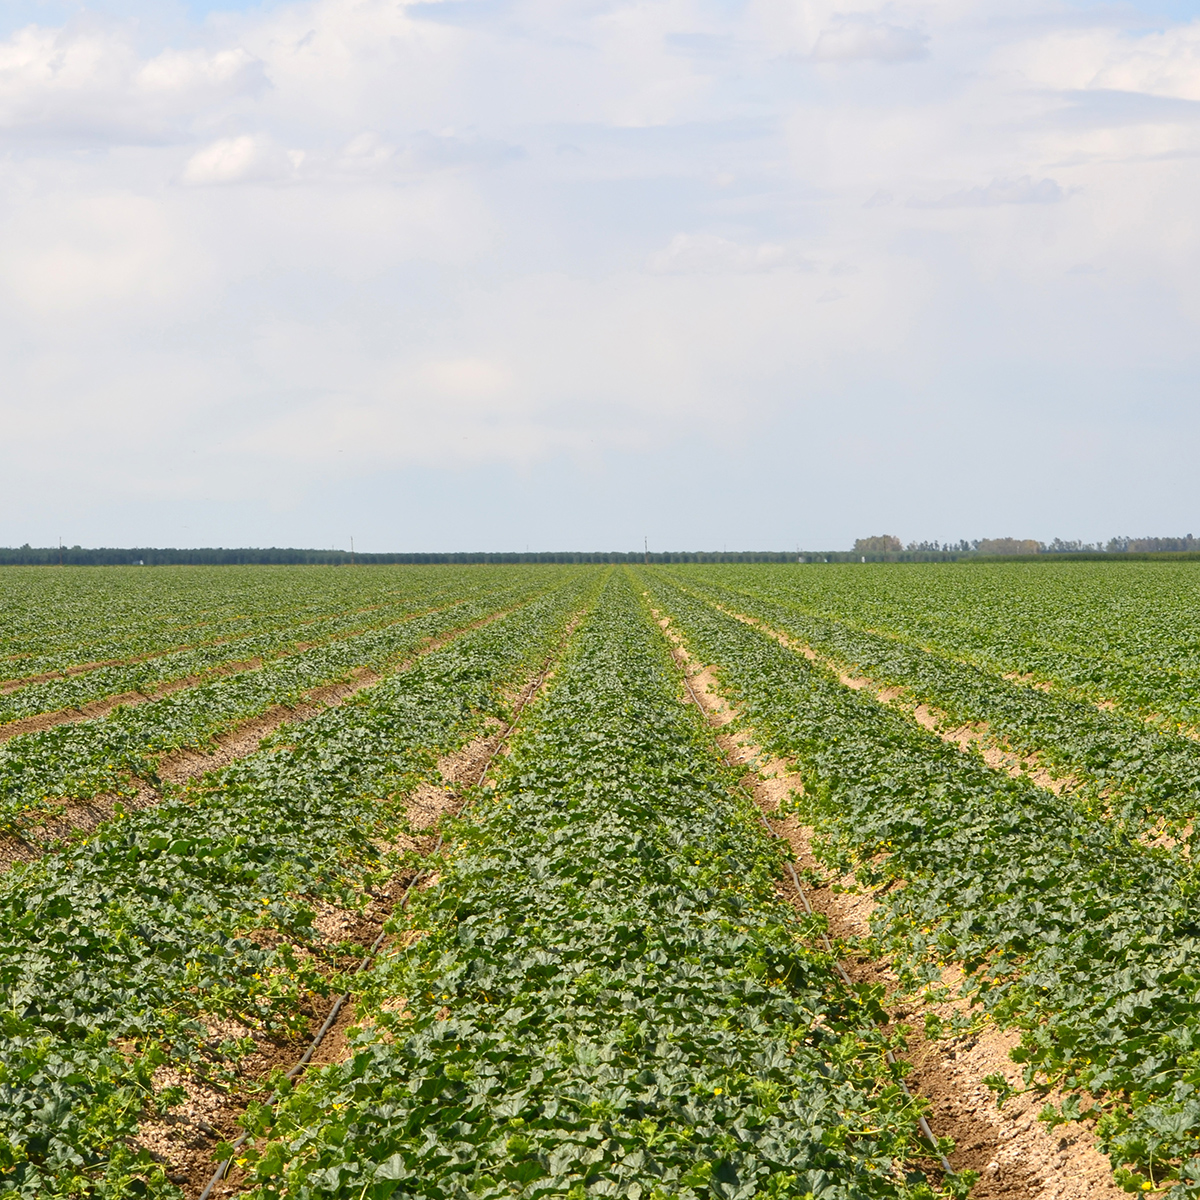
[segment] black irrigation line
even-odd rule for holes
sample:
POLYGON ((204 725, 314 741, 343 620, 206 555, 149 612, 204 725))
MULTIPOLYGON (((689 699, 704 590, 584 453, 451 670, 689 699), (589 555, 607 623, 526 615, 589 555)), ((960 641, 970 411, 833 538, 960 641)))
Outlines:
MULTIPOLYGON (((933 1148, 945 1173, 950 1176, 956 1174, 946 1157, 938 1151, 938 1143, 924 1114, 917 1119, 921 1132, 933 1148)), ((814 916, 813 910, 790 857, 785 862, 796 891, 807 915, 814 916)), ((822 930, 820 936, 825 949, 832 959, 836 972, 847 986, 852 987, 853 981, 840 962, 826 933, 822 930)), ((712 725, 709 713, 700 700, 692 685, 685 664, 681 664, 684 683, 690 697, 704 718, 706 725, 712 725)), ((759 815, 770 837, 786 840, 770 823, 760 808, 759 815)), ((911 1098, 912 1094, 902 1076, 898 1081, 906 1096, 911 1098)), ((896 1059, 892 1051, 888 1050, 885 1057, 889 1065, 895 1065, 896 1059)), ((728 763, 728 757, 722 753, 728 763)))
MULTIPOLYGON (((494 760, 511 735, 526 707, 543 686, 556 655, 548 659, 534 685, 526 691, 513 716, 487 757, 474 783, 468 786, 477 788, 481 786, 494 760)), ((287 1080, 293 1080, 302 1074, 353 993, 346 991, 337 998, 323 1024, 300 1059, 283 1077, 287 1080)), ((217 1185, 227 1174, 241 1148, 250 1138, 249 1132, 244 1132, 232 1143, 229 1157, 222 1161, 197 1199, 208 1200, 217 1185)), ((372 963, 387 935, 382 930, 365 956, 352 971, 353 976, 360 974, 372 963)), ((394 911, 403 911, 413 887, 433 873, 430 867, 417 873, 405 888, 394 911)), ((444 843, 444 834, 439 833, 438 840, 429 858, 436 858, 444 843)), ((268 1099, 267 1106, 272 1108, 281 1098, 277 1091, 268 1099)), ((456 815, 461 816, 471 804, 474 797, 470 797, 456 815)), ((461 799, 468 788, 463 786, 456 795, 461 799)))

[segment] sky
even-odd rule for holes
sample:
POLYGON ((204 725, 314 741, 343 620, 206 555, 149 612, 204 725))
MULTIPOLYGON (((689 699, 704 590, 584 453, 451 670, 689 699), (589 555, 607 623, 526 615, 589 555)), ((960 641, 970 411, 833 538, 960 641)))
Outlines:
POLYGON ((1074 0, 283 0, 7 0, 0 8, 0 545, 308 546, 387 550, 833 548, 882 532, 917 541, 1008 536, 1079 539, 1200 532, 1200 0, 1100 4, 1074 0))

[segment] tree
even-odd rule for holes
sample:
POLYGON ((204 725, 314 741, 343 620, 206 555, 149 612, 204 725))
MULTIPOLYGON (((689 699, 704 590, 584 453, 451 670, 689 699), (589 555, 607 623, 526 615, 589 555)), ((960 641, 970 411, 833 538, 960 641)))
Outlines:
POLYGON ((899 538, 891 535, 882 535, 857 539, 854 544, 854 552, 861 555, 899 552, 902 548, 899 538))
POLYGON ((1040 543, 1031 539, 996 538, 980 540, 978 548, 980 553, 984 554, 1007 555, 1032 555, 1040 553, 1043 548, 1040 543))
POLYGON ((1193 552, 1200 549, 1200 539, 1195 539, 1191 533, 1181 537, 1148 537, 1136 538, 1124 537, 1114 538, 1109 541, 1107 548, 1109 552, 1193 552))

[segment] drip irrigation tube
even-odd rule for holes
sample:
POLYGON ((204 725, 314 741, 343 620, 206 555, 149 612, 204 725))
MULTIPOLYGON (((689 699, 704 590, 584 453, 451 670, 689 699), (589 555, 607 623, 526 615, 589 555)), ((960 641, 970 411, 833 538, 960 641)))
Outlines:
MULTIPOLYGON (((546 662, 534 685, 528 688, 516 708, 512 719, 501 733, 470 788, 477 788, 481 786, 494 760, 514 730, 527 705, 543 686, 553 659, 546 662)), ((283 1077, 288 1080, 294 1080, 304 1071, 351 996, 351 991, 346 991, 337 998, 323 1024, 300 1059, 283 1077)), ((250 1134, 246 1131, 231 1144, 231 1153, 220 1164, 197 1199, 210 1200, 213 1191, 225 1176, 236 1159, 237 1153, 249 1139, 250 1134)), ((375 958, 386 936, 386 932, 381 931, 363 959, 354 968, 352 975, 357 975, 366 969, 375 958)), ((423 879, 432 873, 428 868, 417 873, 405 888, 396 909, 402 911, 413 888, 423 879)), ((444 834, 439 834, 437 842, 429 858, 436 858, 444 844, 444 834)), ((267 1102, 267 1107, 272 1107, 281 1099, 280 1094, 276 1091, 267 1102)), ((469 797, 457 815, 461 815, 471 804, 473 797, 469 797)), ((458 793, 460 799, 468 788, 463 786, 458 793)))
MULTIPOLYGON (((938 1143, 925 1116, 921 1115, 918 1120, 920 1130, 936 1153, 944 1172, 948 1175, 956 1174, 947 1159, 938 1149, 938 1143)), ((825 949, 832 959, 836 972, 847 986, 853 986, 853 981, 838 959, 831 942, 826 933, 822 930, 820 936, 825 949)), ((813 916, 814 912, 790 857, 786 862, 793 884, 807 914, 813 916)), ((707 723, 711 725, 710 716, 693 688, 684 663, 683 668, 683 679, 689 695, 707 723)), ((786 840, 770 823, 765 814, 759 809, 760 817, 770 836, 786 840)), ((900 1077, 899 1084, 907 1097, 913 1095, 904 1080, 900 1077)), ((886 1053, 886 1060, 891 1065, 895 1065, 897 1061, 893 1052, 889 1049, 886 1053)))

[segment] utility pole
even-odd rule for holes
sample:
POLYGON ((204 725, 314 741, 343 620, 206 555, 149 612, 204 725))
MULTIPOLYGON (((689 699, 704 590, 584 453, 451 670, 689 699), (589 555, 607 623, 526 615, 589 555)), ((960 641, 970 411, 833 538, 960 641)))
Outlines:
POLYGON ((354 540, 352 535, 350 539, 351 543, 351 566, 353 566, 355 561, 354 556, 354 540))
POLYGON ((61 535, 59 539, 60 561, 60 567, 64 566, 63 565, 63 546, 61 535))
POLYGON ((644 536, 644 565, 648 565, 648 537, 644 536))

